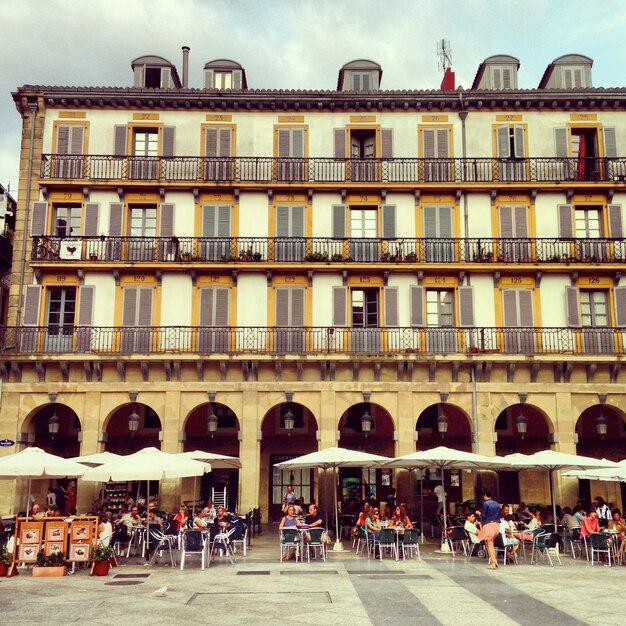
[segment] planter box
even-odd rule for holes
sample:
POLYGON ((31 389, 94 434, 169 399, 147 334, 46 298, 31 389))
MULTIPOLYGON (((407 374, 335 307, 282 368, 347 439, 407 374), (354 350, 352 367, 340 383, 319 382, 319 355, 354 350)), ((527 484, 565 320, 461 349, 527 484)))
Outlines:
POLYGON ((32 577, 58 577, 65 576, 67 570, 66 566, 50 567, 42 567, 34 566, 32 569, 32 577))

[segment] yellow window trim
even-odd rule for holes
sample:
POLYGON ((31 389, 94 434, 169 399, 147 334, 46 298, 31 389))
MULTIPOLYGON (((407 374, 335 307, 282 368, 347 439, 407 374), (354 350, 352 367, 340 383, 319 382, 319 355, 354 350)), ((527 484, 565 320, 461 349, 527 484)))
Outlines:
POLYGON ((304 325, 309 328, 312 324, 312 296, 311 298, 312 291, 308 286, 308 282, 305 284, 297 284, 289 285, 285 284, 277 285, 272 284, 272 287, 267 290, 267 312, 268 326, 272 327, 276 327, 276 308, 275 304, 276 294, 276 288, 304 288, 304 293, 305 303, 304 301, 305 314, 304 325))
POLYGON ((194 230, 195 236, 200 236, 202 229, 202 205, 207 204, 226 204, 231 205, 232 209, 231 216, 231 237, 236 239, 239 235, 239 210, 240 206, 237 197, 233 194, 229 192, 221 193, 209 193, 199 194, 198 201, 194 206, 194 230))
POLYGON ((273 129, 273 152, 274 158, 278 158, 278 131, 286 129, 300 129, 304 130, 304 158, 308 158, 309 154, 308 138, 309 138, 309 124, 274 124, 273 129))
POLYGON ((153 121, 139 122, 133 121, 128 123, 127 128, 127 154, 134 155, 134 134, 135 130, 148 129, 156 129, 158 136, 158 144, 157 151, 158 155, 162 155, 163 128, 164 124, 159 121, 153 121))
POLYGON ((235 157, 236 135, 237 124, 223 123, 218 124, 212 123, 203 123, 201 126, 200 151, 199 153, 202 157, 206 157, 206 131, 213 128, 218 129, 231 128, 231 157, 235 157))
POLYGON ((449 158, 452 158, 454 154, 454 139, 453 124, 431 123, 426 124, 422 123, 417 125, 418 139, 418 158, 424 158, 424 150, 423 131, 426 129, 430 130, 445 129, 448 133, 449 158))
POLYGON ((122 323, 123 288, 128 287, 144 287, 153 288, 152 311, 152 315, 151 326, 159 326, 161 317, 161 288, 156 282, 156 278, 153 282, 143 283, 139 283, 127 282, 128 276, 122 277, 121 275, 119 284, 115 289, 114 324, 115 327, 121 327, 122 323))
POLYGON ((524 158, 528 158, 528 152, 529 148, 528 143, 528 124, 526 123, 510 122, 512 123, 496 123, 492 124, 492 150, 493 158, 498 158, 497 151, 497 129, 502 126, 515 127, 515 126, 523 128, 524 136, 524 158))
POLYGON ((206 282, 207 275, 202 277, 198 277, 198 281, 192 291, 191 308, 192 306, 191 325, 196 328, 199 327, 199 311, 200 289, 209 287, 220 288, 229 288, 229 314, 228 325, 232 327, 236 325, 237 288, 233 285, 231 277, 225 276, 219 276, 220 280, 227 279, 223 282, 216 283, 206 282))
POLYGON ((81 126, 84 128, 83 145, 83 156, 88 154, 90 123, 89 121, 74 121, 67 119, 53 120, 53 130, 51 152, 56 154, 57 148, 58 130, 59 126, 81 126))
POLYGON ((272 197, 272 201, 269 205, 268 216, 268 223, 267 236, 271 238, 276 236, 276 206, 304 206, 305 216, 304 214, 305 237, 311 237, 312 229, 312 208, 307 194, 279 194, 272 197))

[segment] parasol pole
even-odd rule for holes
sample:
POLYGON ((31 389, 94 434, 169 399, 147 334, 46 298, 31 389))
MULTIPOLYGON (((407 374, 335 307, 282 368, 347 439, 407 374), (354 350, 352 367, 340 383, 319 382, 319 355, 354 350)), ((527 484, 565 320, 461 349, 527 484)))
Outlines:
POLYGON ((553 477, 553 469, 549 469, 550 486, 550 490, 552 503, 553 513, 553 520, 555 532, 557 531, 557 527, 558 523, 556 513, 556 508, 554 492, 553 477))
POLYGON ((444 520, 442 538, 440 550, 445 553, 450 552, 450 548, 448 543, 446 539, 447 535, 447 504, 445 486, 444 477, 445 479, 445 473, 443 465, 440 467, 441 475, 441 484, 443 492, 443 516, 444 520))
POLYGON ((328 516, 327 495, 326 472, 326 468, 322 468, 323 472, 323 481, 322 479, 323 489, 324 508, 325 512, 325 526, 328 531, 328 516))
POLYGON ((338 512, 337 493, 338 477, 337 470, 337 466, 333 464, 334 491, 333 496, 335 517, 336 527, 336 538, 335 543, 333 547, 333 552, 339 552, 344 551, 343 546, 339 537, 339 519, 338 512))
POLYGON ((26 517, 29 517, 30 510, 31 494, 31 482, 32 478, 30 475, 28 478, 28 487, 27 502, 27 506, 26 517))
POLYGON ((193 496, 192 505, 192 515, 195 519, 195 509, 196 489, 196 476, 194 476, 193 496))
POLYGON ((420 542, 423 544, 425 540, 423 529, 424 509, 423 505, 424 503, 423 480, 423 468, 415 468, 420 470, 420 542))

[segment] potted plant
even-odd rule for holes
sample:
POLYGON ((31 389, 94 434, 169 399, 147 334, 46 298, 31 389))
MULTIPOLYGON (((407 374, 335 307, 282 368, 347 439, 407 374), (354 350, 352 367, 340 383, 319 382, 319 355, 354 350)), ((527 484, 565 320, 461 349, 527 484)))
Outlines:
POLYGON ((114 550, 112 546, 103 547, 99 546, 94 549, 92 554, 93 566, 93 573, 97 576, 107 576, 109 572, 111 561, 114 556, 114 550))
POLYGON ((58 551, 46 556, 43 550, 40 550, 37 555, 36 565, 32 569, 32 577, 54 577, 65 576, 66 572, 65 557, 63 553, 58 551))
POLYGON ((12 556, 7 550, 5 546, 0 546, 0 577, 6 576, 8 572, 8 569, 12 563, 12 556))

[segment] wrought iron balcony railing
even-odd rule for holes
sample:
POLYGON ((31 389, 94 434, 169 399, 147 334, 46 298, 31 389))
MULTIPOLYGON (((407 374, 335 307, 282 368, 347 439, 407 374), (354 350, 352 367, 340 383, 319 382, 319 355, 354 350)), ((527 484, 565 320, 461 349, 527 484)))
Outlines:
POLYGON ((51 325, 44 327, 0 327, 0 348, 5 355, 86 354, 90 358, 109 355, 130 355, 171 354, 230 355, 267 354, 272 355, 357 354, 378 356, 406 354, 489 354, 493 353, 539 355, 613 355, 626 353, 626 328, 592 327, 579 328, 547 327, 500 328, 490 327, 435 327, 355 328, 333 327, 195 327, 179 326, 155 327, 100 327, 51 325))
POLYGON ((221 263, 344 263, 348 262, 409 264, 506 263, 522 264, 617 263, 626 261, 626 239, 490 238, 438 238, 352 239, 283 237, 263 238, 255 237, 219 238, 169 237, 103 237, 33 237, 31 260, 41 262, 124 262, 165 263, 170 262, 221 263))
POLYGON ((593 157, 589 158, 535 157, 515 159, 507 159, 484 157, 462 158, 390 158, 345 159, 329 158, 218 157, 181 156, 177 157, 153 157, 97 155, 71 155, 43 154, 41 164, 40 177, 47 180, 114 181, 124 180, 166 183, 173 182, 218 183, 254 183, 258 184, 295 183, 460 183, 581 182, 610 182, 626 180, 626 157, 612 158, 593 157))

